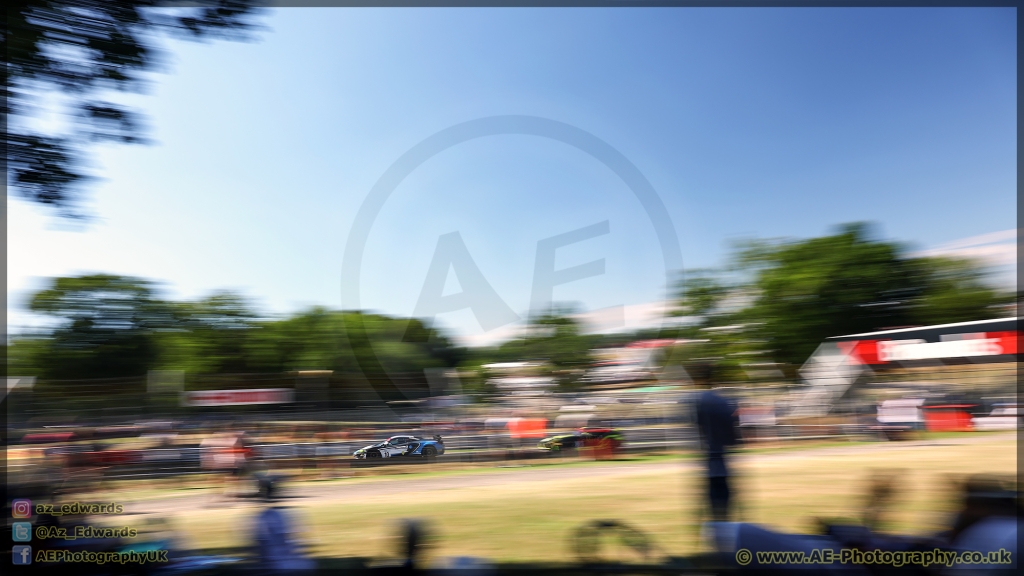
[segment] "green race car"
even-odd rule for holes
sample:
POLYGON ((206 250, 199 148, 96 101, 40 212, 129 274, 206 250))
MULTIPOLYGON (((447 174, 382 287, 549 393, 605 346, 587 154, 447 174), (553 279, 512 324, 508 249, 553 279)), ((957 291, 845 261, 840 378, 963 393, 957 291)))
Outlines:
POLYGON ((538 445, 540 449, 552 452, 558 452, 581 448, 602 448, 613 452, 621 446, 624 440, 622 433, 618 429, 608 428, 582 428, 570 434, 558 435, 543 439, 538 445))

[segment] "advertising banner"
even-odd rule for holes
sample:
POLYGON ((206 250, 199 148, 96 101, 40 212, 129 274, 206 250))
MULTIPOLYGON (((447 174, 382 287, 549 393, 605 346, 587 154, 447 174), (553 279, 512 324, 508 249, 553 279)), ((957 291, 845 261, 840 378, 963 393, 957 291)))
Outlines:
POLYGON ((294 401, 294 391, 290 389, 271 389, 218 390, 192 391, 183 393, 182 397, 184 406, 219 406, 261 404, 273 404, 290 403, 294 401))

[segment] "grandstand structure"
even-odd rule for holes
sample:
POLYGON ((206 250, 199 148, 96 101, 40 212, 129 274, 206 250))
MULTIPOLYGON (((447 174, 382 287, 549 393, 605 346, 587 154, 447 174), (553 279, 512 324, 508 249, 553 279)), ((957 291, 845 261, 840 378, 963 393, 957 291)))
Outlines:
POLYGON ((1015 317, 888 330, 831 337, 821 344, 800 369, 800 375, 805 385, 790 401, 789 416, 808 417, 827 415, 839 401, 861 383, 885 381, 894 383, 957 384, 968 387, 1007 388, 1015 386, 1016 364, 1019 360, 1018 339, 1019 317, 1015 317))

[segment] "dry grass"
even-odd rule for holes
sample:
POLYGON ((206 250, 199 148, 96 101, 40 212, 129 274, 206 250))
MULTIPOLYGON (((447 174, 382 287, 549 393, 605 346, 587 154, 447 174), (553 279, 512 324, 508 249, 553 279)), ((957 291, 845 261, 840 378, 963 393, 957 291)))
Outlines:
MULTIPOLYGON (((386 556, 393 548, 392 538, 398 519, 416 517, 429 521, 436 535, 433 553, 442 556, 477 555, 503 561, 563 560, 571 558, 569 539, 572 529, 586 521, 601 518, 621 518, 647 533, 669 554, 692 554, 698 546, 695 527, 701 500, 701 478, 698 470, 659 469, 609 477, 601 475, 428 491, 403 490, 401 480, 391 480, 394 489, 379 497, 347 501, 340 489, 338 499, 317 500, 315 506, 298 502, 295 512, 304 522, 306 536, 318 556, 386 556)), ((867 480, 874 469, 901 469, 901 486, 884 529, 907 533, 923 533, 941 528, 951 506, 950 478, 970 473, 1016 474, 1016 439, 1003 433, 968 444, 942 443, 923 445, 880 444, 741 456, 737 461, 738 517, 789 531, 813 529, 813 518, 859 518, 867 480)), ((240 546, 245 543, 254 506, 244 505, 226 509, 184 510, 171 516, 171 523, 196 547, 240 546)), ((624 467, 644 465, 624 463, 624 467)))

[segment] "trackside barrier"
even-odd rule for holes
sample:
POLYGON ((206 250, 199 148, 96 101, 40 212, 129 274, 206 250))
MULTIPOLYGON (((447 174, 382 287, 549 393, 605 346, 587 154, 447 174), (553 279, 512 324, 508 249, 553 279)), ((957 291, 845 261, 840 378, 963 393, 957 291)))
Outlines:
MULTIPOLYGON (((253 464, 275 470, 302 468, 339 469, 353 467, 387 466, 400 462, 419 462, 414 458, 389 459, 376 463, 353 459, 351 452, 368 444, 371 440, 350 438, 344 441, 272 443, 252 445, 253 464)), ((105 477, 113 479, 144 478, 161 478, 202 473, 200 458, 203 449, 195 446, 179 446, 143 450, 138 458, 122 462, 105 462, 95 468, 105 477)), ((518 438, 516 447, 496 447, 488 445, 488 435, 445 436, 446 452, 437 461, 475 463, 546 458, 552 455, 536 448, 535 438, 518 438)), ((691 429, 674 427, 651 427, 624 430, 626 441, 619 449, 619 453, 644 453, 696 449, 696 437, 691 429)), ((871 428, 854 424, 777 424, 766 434, 746 439, 751 443, 782 441, 841 439, 871 434, 871 428)), ((574 452, 575 456, 597 459, 614 457, 605 450, 589 448, 574 452)), ((518 431, 527 437, 542 433, 539 420, 534 423, 528 423, 518 431)), ((11 468, 19 468, 29 463, 10 462, 11 468)), ((554 433, 545 427, 545 434, 554 433)))

